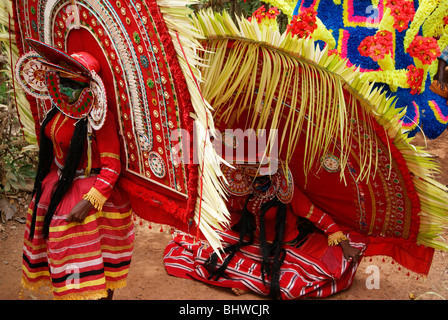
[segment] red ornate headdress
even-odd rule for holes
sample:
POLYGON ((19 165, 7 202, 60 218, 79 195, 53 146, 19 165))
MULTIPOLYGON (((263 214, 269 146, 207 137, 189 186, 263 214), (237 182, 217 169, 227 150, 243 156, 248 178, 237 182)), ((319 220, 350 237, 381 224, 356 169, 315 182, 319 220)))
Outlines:
POLYGON ((104 84, 98 74, 100 70, 100 66, 97 60, 90 54, 86 52, 77 52, 69 55, 55 48, 44 43, 30 38, 25 38, 26 42, 33 50, 23 55, 18 61, 16 65, 16 77, 19 83, 27 93, 36 98, 48 100, 63 113, 68 116, 75 119, 80 119, 89 116, 89 121, 93 128, 97 130, 104 124, 106 114, 107 102, 107 97, 105 92, 104 84), (62 93, 61 82, 61 78, 68 78, 85 84, 85 87, 75 101, 69 103, 69 97, 62 93))

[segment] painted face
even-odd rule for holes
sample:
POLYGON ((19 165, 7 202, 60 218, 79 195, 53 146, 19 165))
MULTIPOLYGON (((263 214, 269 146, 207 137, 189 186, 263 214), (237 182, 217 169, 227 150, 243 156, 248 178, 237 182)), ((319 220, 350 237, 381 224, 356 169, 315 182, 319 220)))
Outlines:
POLYGON ((271 180, 270 176, 260 176, 254 179, 254 188, 259 189, 257 190, 265 191, 269 188, 271 184, 271 180))
POLYGON ((79 119, 85 117, 90 112, 94 99, 89 83, 80 83, 79 81, 60 76, 59 72, 52 70, 47 72, 46 78, 49 94, 53 102, 62 113, 72 118, 79 119))
POLYGON ((61 94, 66 96, 68 101, 70 104, 74 103, 78 100, 80 95, 82 91, 83 90, 88 87, 88 83, 83 83, 78 81, 67 78, 61 76, 60 79, 61 94))

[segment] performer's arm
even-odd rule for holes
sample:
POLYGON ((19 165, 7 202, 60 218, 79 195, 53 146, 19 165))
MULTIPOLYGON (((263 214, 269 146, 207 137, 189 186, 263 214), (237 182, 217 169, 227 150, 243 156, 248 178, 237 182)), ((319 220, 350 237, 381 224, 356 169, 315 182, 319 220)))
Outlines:
POLYGON ((338 244, 342 241, 346 239, 343 233, 338 226, 329 215, 324 212, 315 206, 306 195, 304 195, 295 185, 294 190, 294 196, 291 202, 292 208, 295 214, 299 216, 307 219, 311 221, 315 226, 321 230, 327 235, 328 239, 328 245, 330 246, 338 244))
POLYGON ((308 197, 306 197, 295 185, 294 190, 294 196, 291 205, 295 214, 310 220, 312 223, 326 234, 328 238, 328 245, 331 246, 339 244, 341 246, 344 256, 348 261, 351 257, 355 263, 358 261, 360 254, 359 250, 351 246, 348 240, 338 226, 329 215, 325 213, 313 204, 308 197))
POLYGON ((66 219, 67 223, 72 221, 82 223, 90 210, 94 208, 99 211, 101 211, 104 204, 112 192, 113 187, 119 176, 121 168, 120 157, 120 147, 114 119, 112 113, 108 112, 105 123, 101 129, 95 132, 98 148, 100 155, 101 170, 92 188, 84 195, 82 200, 75 205, 66 219))
POLYGON ((83 196, 83 199, 88 200, 97 210, 101 211, 104 204, 111 194, 114 186, 120 174, 121 167, 120 158, 120 146, 114 118, 112 113, 108 111, 105 122, 102 128, 95 132, 98 149, 100 156, 101 169, 94 184, 88 193, 83 196))

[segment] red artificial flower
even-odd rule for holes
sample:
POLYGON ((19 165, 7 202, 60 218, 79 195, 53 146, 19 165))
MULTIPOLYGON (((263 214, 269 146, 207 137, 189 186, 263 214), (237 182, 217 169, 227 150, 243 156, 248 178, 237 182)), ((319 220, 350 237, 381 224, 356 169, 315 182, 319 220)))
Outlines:
POLYGON ((419 59, 423 64, 427 64, 429 65, 441 54, 440 49, 435 39, 431 37, 416 36, 409 46, 406 51, 411 57, 419 59))
POLYGON ((292 36, 296 36, 296 35, 300 38, 307 37, 311 35, 317 27, 316 21, 316 17, 317 13, 314 9, 310 7, 302 10, 298 15, 295 15, 290 23, 287 27, 287 32, 291 32, 292 36))
POLYGON ((362 56, 369 57, 370 55, 370 49, 374 44, 373 37, 370 36, 363 39, 358 48, 358 50, 362 56))
POLYGON ((424 73, 424 70, 416 67, 412 65, 411 65, 407 67, 408 71, 406 74, 407 78, 407 82, 409 85, 411 90, 411 94, 418 94, 420 91, 422 85, 424 73))
POLYGON ((385 55, 385 51, 383 46, 379 44, 376 44, 370 48, 371 58, 375 61, 377 61, 381 59, 384 59, 385 55))
POLYGON ((413 18, 415 14, 415 10, 413 2, 406 0, 387 0, 385 6, 391 9, 391 14, 394 19, 394 23, 393 27, 400 32, 408 28, 409 23, 413 18))
POLYGON ((400 32, 406 30, 408 27, 408 21, 402 20, 394 20, 394 24, 393 27, 400 32))
POLYGON ((279 11, 277 7, 272 7, 266 12, 265 6, 263 5, 253 12, 252 16, 247 19, 251 22, 254 17, 256 19, 258 24, 260 24, 264 18, 273 19, 277 19, 275 18, 279 15, 279 11))
POLYGON ((273 7, 269 8, 269 9, 267 13, 267 17, 270 19, 277 19, 275 18, 279 15, 279 11, 277 7, 273 7))
POLYGON ((374 61, 378 61, 380 59, 384 59, 385 55, 391 53, 393 45, 392 33, 388 31, 384 30, 380 30, 373 36, 366 37, 359 45, 358 50, 362 56, 371 57, 374 61))
POLYGON ((388 52, 392 51, 393 45, 393 37, 392 32, 385 30, 381 30, 377 32, 374 37, 375 41, 385 47, 388 52))
POLYGON ((257 10, 253 12, 252 17, 250 17, 249 21, 251 21, 253 17, 254 18, 256 19, 258 24, 260 24, 262 19, 266 16, 265 7, 266 6, 262 5, 257 10))
POLYGON ((443 18, 444 24, 445 26, 448 25, 448 15, 443 18))

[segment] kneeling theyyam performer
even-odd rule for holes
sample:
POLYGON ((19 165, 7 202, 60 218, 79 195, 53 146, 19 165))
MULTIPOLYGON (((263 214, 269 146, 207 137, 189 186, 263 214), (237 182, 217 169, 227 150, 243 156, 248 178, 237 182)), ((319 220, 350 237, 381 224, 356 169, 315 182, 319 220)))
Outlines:
POLYGON ((30 95, 51 100, 51 107, 41 125, 39 161, 32 202, 29 209, 24 240, 22 285, 26 288, 33 289, 49 285, 55 299, 84 299, 111 298, 114 290, 125 286, 132 255, 134 235, 131 206, 127 195, 117 190, 115 184, 121 172, 120 147, 114 116, 108 111, 106 92, 99 74, 99 62, 87 52, 79 52, 68 55, 39 41, 27 38, 27 42, 34 51, 26 54, 18 61, 16 70, 19 82, 30 95))
POLYGON ((224 247, 218 252, 184 233, 175 233, 174 239, 166 249, 164 259, 167 271, 176 276, 195 279, 219 286, 234 288, 236 292, 247 290, 284 299, 328 296, 351 286, 361 256, 387 255, 409 270, 419 274, 428 274, 435 248, 447 251, 447 245, 438 238, 447 222, 447 189, 434 180, 437 164, 429 161, 424 153, 412 146, 400 121, 401 110, 396 109, 390 99, 363 80, 360 72, 329 52, 326 46, 321 52, 311 39, 297 39, 292 31, 282 35, 278 30, 262 30, 255 20, 238 19, 238 25, 227 15, 204 11, 194 17, 195 26, 203 33, 208 67, 204 69, 203 95, 214 108, 214 123, 219 133, 211 133, 216 142, 222 141, 224 150, 243 148, 246 141, 237 133, 253 130, 266 138, 264 157, 280 160, 279 170, 271 175, 249 174, 253 169, 231 157, 225 157, 232 167, 222 167, 228 209, 231 214, 231 226, 219 231, 224 247), (314 224, 312 232, 306 231, 304 221, 314 224), (271 153, 275 143, 279 153, 271 153))
POLYGON ((331 217, 313 205, 309 199, 295 186, 290 171, 286 175, 280 167, 276 172, 261 174, 257 165, 236 165, 235 169, 224 168, 224 174, 228 181, 228 190, 230 197, 227 203, 234 221, 234 227, 221 234, 224 244, 224 252, 220 257, 210 248, 183 234, 176 235, 173 242, 166 248, 164 262, 169 274, 182 277, 189 277, 219 286, 232 288, 237 294, 249 290, 274 298, 293 299, 308 297, 325 297, 349 287, 353 280, 362 253, 368 240, 358 234, 345 235, 331 217), (310 226, 310 221, 315 227, 310 226))

